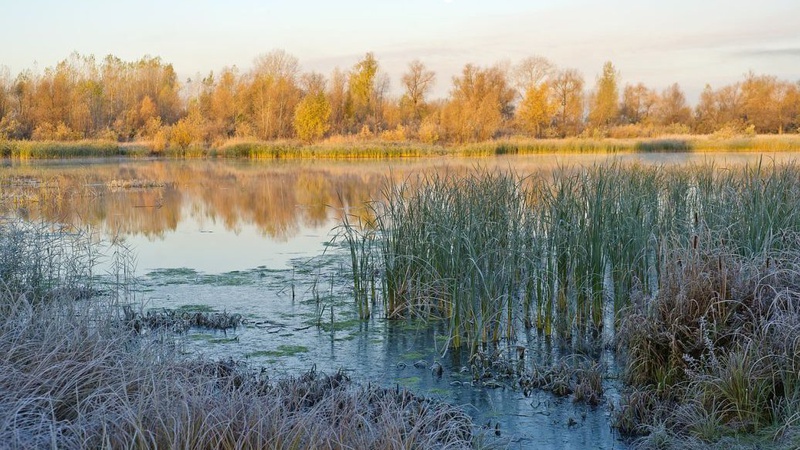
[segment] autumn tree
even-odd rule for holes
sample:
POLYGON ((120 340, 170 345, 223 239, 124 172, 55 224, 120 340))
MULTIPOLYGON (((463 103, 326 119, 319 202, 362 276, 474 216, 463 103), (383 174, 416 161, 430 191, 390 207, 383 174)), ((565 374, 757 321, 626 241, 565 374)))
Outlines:
POLYGON ((407 72, 403 74, 401 79, 405 92, 400 101, 400 105, 405 117, 407 123, 417 128, 423 116, 426 104, 426 97, 432 88, 435 82, 435 73, 427 68, 420 60, 415 60, 410 63, 407 72))
POLYGON ((512 118, 515 92, 509 85, 505 72, 498 66, 482 68, 468 63, 463 69, 460 77, 455 77, 453 81, 454 85, 450 101, 442 112, 443 125, 449 137, 454 140, 462 142, 467 141, 479 141, 491 138, 499 131, 505 120, 512 118))
POLYGON ((12 84, 11 94, 14 111, 13 117, 5 126, 4 132, 8 137, 16 139, 29 139, 36 124, 32 114, 34 89, 34 77, 30 71, 22 71, 15 79, 12 84))
POLYGON ((304 141, 309 142, 320 139, 327 132, 330 127, 329 121, 331 114, 331 108, 325 93, 325 81, 323 76, 317 73, 305 74, 303 80, 305 94, 295 110, 294 119, 294 127, 298 138, 304 141))
POLYGON ((665 126, 682 124, 689 125, 691 118, 691 110, 687 104, 685 96, 679 85, 675 82, 664 90, 655 106, 656 118, 658 124, 665 126))
POLYGON ((11 110, 10 99, 10 74, 8 68, 5 66, 0 66, 0 139, 3 139, 5 135, 4 130, 4 124, 10 121, 11 110))
POLYGON ((190 108, 189 113, 170 128, 169 139, 169 145, 183 152, 191 146, 203 145, 207 138, 205 132, 204 119, 197 108, 190 108))
POLYGON ((373 53, 369 52, 349 71, 347 98, 345 109, 345 115, 349 124, 350 131, 359 132, 363 129, 369 130, 372 134, 378 132, 382 126, 383 118, 382 113, 385 99, 389 86, 388 76, 379 73, 379 64, 373 53))
POLYGON ((524 130, 536 137, 542 137, 544 131, 549 125, 552 119, 553 111, 553 106, 551 102, 550 88, 547 82, 543 82, 526 89, 524 97, 518 106, 516 116, 517 124, 524 130))
POLYGON ((695 132, 706 134, 710 133, 716 130, 720 127, 720 115, 716 92, 712 89, 710 85, 706 84, 701 94, 694 113, 694 124, 693 128, 695 132))
POLYGON ((554 120, 554 124, 558 133, 563 137, 570 135, 577 135, 581 130, 584 112, 584 81, 582 76, 576 69, 565 69, 557 72, 553 78, 550 92, 551 94, 551 103, 553 104, 555 113, 554 120))
POLYGON ((71 102, 72 106, 71 120, 73 128, 85 137, 96 137, 104 127, 103 118, 103 86, 100 80, 100 70, 94 56, 80 56, 76 52, 73 56, 79 75, 77 79, 71 102))
POLYGON ((617 122, 619 114, 619 96, 618 81, 619 75, 611 62, 604 63, 602 75, 597 79, 595 89, 590 98, 590 105, 588 118, 590 126, 599 127, 609 127, 617 122))
POLYGON ((200 109, 206 120, 210 134, 219 139, 226 139, 235 136, 239 121, 243 119, 243 96, 241 92, 244 88, 239 81, 236 67, 229 68, 225 67, 217 77, 212 73, 203 80, 203 86, 199 100, 200 109))
POLYGON ((297 58, 282 50, 275 50, 256 58, 254 67, 250 74, 250 84, 247 96, 251 122, 255 130, 257 137, 267 140, 291 137, 293 129, 293 112, 300 99, 301 93, 297 83, 297 78, 299 74, 299 62, 297 58))
POLYGON ((657 92, 647 87, 642 82, 635 85, 626 85, 623 94, 622 104, 620 110, 620 118, 623 123, 634 124, 648 124, 652 122, 656 104, 658 103, 659 97, 657 92))
POLYGON ((742 107, 740 83, 736 83, 716 90, 712 89, 710 85, 706 85, 700 96, 699 100, 694 112, 694 132, 706 134, 725 129, 736 131, 741 131, 747 126, 742 116, 742 107))
POLYGON ((782 82, 781 86, 780 101, 778 105, 779 117, 779 126, 778 133, 791 132, 797 132, 800 128, 800 83, 794 83, 782 82))
POLYGON ((142 125, 140 111, 145 97, 149 97, 155 105, 158 119, 166 125, 174 124, 182 116, 184 107, 179 95, 180 87, 175 70, 171 64, 166 64, 159 58, 146 56, 137 61, 125 62, 116 57, 109 55, 104 60, 98 71, 101 86, 96 86, 94 95, 100 97, 96 101, 103 106, 92 112, 94 121, 103 125, 94 132, 99 133, 104 128, 112 132, 121 139, 128 140, 134 138, 142 125))
POLYGON ((549 79, 555 70, 554 64, 542 56, 532 56, 522 60, 512 68, 511 73, 513 82, 518 94, 521 98, 516 110, 516 124, 520 129, 537 137, 542 137, 546 128, 550 125, 554 110, 551 100, 549 79))
POLYGON ((741 84, 737 82, 733 84, 725 86, 715 92, 715 98, 718 116, 718 121, 722 124, 743 124, 742 110, 743 106, 741 84))
POLYGON ((33 139, 55 139, 54 131, 56 126, 65 122, 69 110, 70 86, 65 62, 61 61, 55 68, 46 68, 44 74, 37 79, 34 89, 32 115, 36 125, 34 129, 33 139))
POLYGON ((530 56, 522 60, 512 68, 513 83, 519 94, 524 98, 528 90, 532 88, 538 88, 542 83, 546 82, 555 71, 555 66, 552 62, 545 58, 540 56, 530 56))
POLYGON ((347 130, 347 112, 346 112, 348 101, 347 74, 338 68, 336 68, 331 72, 327 93, 328 102, 331 108, 330 124, 332 133, 339 134, 345 134, 347 130))
POLYGON ((105 129, 116 134, 120 134, 121 116, 126 109, 127 104, 131 103, 131 94, 128 65, 119 58, 109 55, 103 61, 100 71, 101 81, 103 88, 103 109, 101 113, 101 120, 105 129))
POLYGON ((797 84, 778 80, 775 76, 763 75, 756 75, 751 72, 745 78, 741 85, 742 114, 745 121, 755 127, 756 132, 763 133, 782 133, 797 126, 798 94, 798 88, 797 84))
POLYGON ((18 98, 17 90, 19 79, 15 80, 11 78, 10 72, 6 66, 0 67, 0 139, 20 139, 24 137, 23 132, 22 125, 19 121, 20 117, 18 106, 20 102, 24 102, 23 98, 18 98))

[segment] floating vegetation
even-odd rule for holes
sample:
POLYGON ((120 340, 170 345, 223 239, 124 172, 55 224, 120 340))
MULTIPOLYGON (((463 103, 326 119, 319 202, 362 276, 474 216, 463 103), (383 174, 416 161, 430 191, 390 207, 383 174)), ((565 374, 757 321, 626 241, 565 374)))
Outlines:
POLYGON ((344 320, 336 320, 332 322, 328 321, 324 321, 316 322, 318 321, 308 322, 318 326, 321 329, 326 332, 333 332, 340 331, 357 328, 363 324, 363 321, 358 319, 346 319, 344 320))
POLYGON ((225 344, 238 343, 240 338, 236 337, 231 337, 233 338, 213 338, 208 340, 207 342, 211 344, 225 344))
POLYGON ((518 383, 523 392, 527 397, 532 389, 539 389, 551 392, 555 395, 562 397, 571 395, 574 402, 580 402, 595 406, 600 404, 604 392, 603 383, 603 377, 604 369, 600 364, 588 358, 576 355, 572 355, 551 366, 544 366, 533 363, 531 371, 524 371, 519 375, 518 383))
POLYGON ((196 313, 196 312, 207 313, 214 312, 214 308, 209 305, 203 304, 187 304, 179 306, 177 309, 176 307, 176 312, 183 313, 183 312, 196 313))
POLYGON ((189 268, 164 268, 150 271, 147 275, 151 283, 158 285, 182 285, 186 284, 199 285, 222 286, 237 286, 250 285, 258 282, 265 277, 266 271, 259 269, 245 272, 239 271, 235 271, 219 274, 205 274, 189 268))
POLYGON ((125 324, 137 333, 141 333, 147 330, 156 330, 165 329, 180 333, 184 333, 193 327, 220 330, 234 329, 245 322, 240 314, 193 311, 182 309, 175 310, 166 308, 150 310, 144 313, 135 311, 130 305, 123 305, 123 311, 125 324))
POLYGON ((161 268, 150 271, 146 276, 160 285, 186 284, 195 283, 200 275, 196 270, 189 268, 161 268))
POLYGON ((305 353, 309 351, 308 347, 300 345, 279 345, 276 350, 262 350, 249 353, 245 356, 248 358, 263 357, 281 357, 292 356, 301 353, 305 353))
POLYGON ((165 188, 168 184, 162 181, 143 179, 125 179, 121 180, 113 179, 106 183, 107 188, 113 192, 124 190, 138 190, 160 188, 165 188))

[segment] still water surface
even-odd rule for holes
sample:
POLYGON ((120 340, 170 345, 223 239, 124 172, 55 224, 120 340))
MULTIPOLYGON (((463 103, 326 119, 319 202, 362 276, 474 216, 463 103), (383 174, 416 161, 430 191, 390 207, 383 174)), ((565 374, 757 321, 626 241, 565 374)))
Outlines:
MULTIPOLYGON (((609 426, 610 410, 605 404, 592 409, 539 391, 528 397, 508 387, 488 388, 470 386, 470 375, 459 373, 465 361, 451 351, 443 356, 443 343, 434 327, 381 320, 379 313, 368 322, 358 321, 348 296, 346 255, 334 231, 343 214, 366 215, 364 204, 379 198, 388 179, 398 183, 428 171, 469 171, 476 167, 514 171, 520 175, 561 167, 610 163, 681 164, 705 162, 709 157, 693 154, 608 155, 560 156, 544 155, 482 159, 428 159, 351 162, 327 161, 275 162, 209 161, 114 161, 43 163, 4 166, 0 180, 0 213, 38 221, 66 223, 97 229, 107 242, 117 238, 132 251, 138 281, 135 300, 145 308, 178 308, 193 305, 241 314, 248 319, 244 327, 225 333, 192 330, 181 341, 185 352, 215 358, 245 360, 275 376, 297 374, 312 367, 329 372, 342 369, 356 379, 415 389, 467 407, 479 424, 500 425, 501 435, 509 448, 626 448, 609 426), (438 379, 426 368, 413 367, 420 360, 442 362, 446 373, 438 379)), ((790 160, 797 155, 715 154, 712 161, 719 167, 771 159, 790 160)), ((561 356, 558 351, 531 335, 524 338, 536 359, 547 364, 561 356)), ((613 355, 609 351, 600 356, 607 368, 606 399, 612 404, 616 398, 617 381, 613 355)))

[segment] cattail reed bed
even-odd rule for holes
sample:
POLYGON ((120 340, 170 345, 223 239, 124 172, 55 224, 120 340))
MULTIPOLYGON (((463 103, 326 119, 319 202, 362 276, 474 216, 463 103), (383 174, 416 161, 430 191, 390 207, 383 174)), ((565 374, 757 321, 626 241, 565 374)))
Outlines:
POLYGON ((667 418, 656 411, 675 411, 673 404, 718 424, 713 433, 700 436, 704 443, 725 436, 781 428, 781 435, 800 434, 800 392, 797 381, 800 328, 796 328, 799 290, 794 282, 800 260, 800 170, 795 163, 761 163, 723 169, 710 164, 668 167, 611 164, 588 167, 567 167, 521 176, 513 172, 477 169, 465 175, 433 173, 386 186, 382 198, 372 205, 375 221, 350 236, 356 286, 364 286, 361 276, 377 277, 383 285, 371 298, 386 317, 444 319, 447 324, 446 346, 478 354, 486 348, 515 345, 527 330, 576 348, 605 337, 607 346, 614 339, 628 362, 624 378, 636 391, 620 411, 618 426, 625 433, 649 433, 658 422, 681 436, 690 422, 667 418))
POLYGON ((461 409, 397 388, 387 388, 352 382, 344 373, 325 375, 312 370, 297 376, 274 380, 253 369, 233 361, 212 361, 182 357, 170 332, 153 332, 141 335, 130 322, 144 319, 123 306, 129 304, 124 266, 114 291, 89 299, 68 295, 73 285, 92 280, 93 252, 91 235, 54 230, 3 219, 0 223, 0 441, 4 448, 210 448, 333 449, 356 448, 472 448, 476 438, 470 417, 461 409))

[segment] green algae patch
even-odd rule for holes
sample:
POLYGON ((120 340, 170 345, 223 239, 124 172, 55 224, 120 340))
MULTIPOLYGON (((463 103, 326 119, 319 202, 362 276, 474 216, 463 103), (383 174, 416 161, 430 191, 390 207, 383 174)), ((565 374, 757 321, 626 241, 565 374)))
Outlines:
POLYGON ((197 284, 219 286, 240 286, 254 284, 257 277, 252 274, 253 273, 238 271, 226 272, 228 273, 209 275, 203 275, 197 280, 197 284))
POLYGON ((174 310, 178 313, 189 312, 195 312, 208 313, 216 311, 214 308, 208 305, 202 304, 186 304, 180 306, 174 310))
POLYGON ((194 341, 209 341, 215 339, 214 335, 205 333, 199 333, 195 334, 188 334, 187 339, 194 341))
POLYGON ((401 356, 402 359, 408 361, 417 361, 425 358, 426 357, 425 353, 413 351, 415 352, 409 352, 402 355, 401 356))
POLYGON ((411 377, 406 377, 397 379, 397 383, 401 386, 408 387, 415 387, 420 384, 421 378, 417 376, 413 376, 411 377))
POLYGON ((234 337, 232 338, 219 338, 209 339, 208 342, 212 344, 223 344, 236 343, 240 342, 238 337, 234 337))
POLYGON ((253 352, 246 354, 246 358, 269 357, 281 357, 292 356, 301 353, 305 353, 309 351, 308 347, 299 345, 279 345, 276 350, 262 350, 253 352))
MULTIPOLYGON (((347 320, 335 321, 332 323, 329 321, 324 321, 319 324, 320 328, 326 332, 339 331, 351 329, 357 327, 363 323, 363 321, 358 319, 351 319, 347 320)), ((316 322, 312 324, 316 326, 316 322)))

